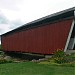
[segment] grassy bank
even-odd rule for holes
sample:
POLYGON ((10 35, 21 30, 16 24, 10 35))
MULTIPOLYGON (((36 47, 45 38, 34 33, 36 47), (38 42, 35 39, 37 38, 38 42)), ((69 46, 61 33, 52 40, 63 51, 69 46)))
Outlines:
POLYGON ((29 62, 23 62, 21 63, 12 63, 4 64, 0 64, 0 75, 75 75, 75 70, 74 72, 75 68, 75 67, 71 67, 67 66, 69 67, 63 66, 55 66, 51 65, 53 66, 45 64, 40 64, 29 62))

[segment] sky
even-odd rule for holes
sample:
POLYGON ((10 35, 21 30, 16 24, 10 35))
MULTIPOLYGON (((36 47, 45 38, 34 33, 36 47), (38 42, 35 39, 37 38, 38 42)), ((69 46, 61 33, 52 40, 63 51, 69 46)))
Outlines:
POLYGON ((12 30, 20 26, 22 26, 22 25, 35 20, 48 15, 61 11, 75 6, 75 0, 0 0, 0 35, 12 30))

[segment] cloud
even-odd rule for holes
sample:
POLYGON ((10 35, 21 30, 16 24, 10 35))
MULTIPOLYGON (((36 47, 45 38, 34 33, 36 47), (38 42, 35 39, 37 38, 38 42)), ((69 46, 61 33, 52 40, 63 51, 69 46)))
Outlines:
MULTIPOLYGON (((5 15, 0 12, 0 35, 5 33, 18 27, 24 24, 23 23, 22 21, 18 19, 18 20, 11 21, 6 18, 5 15)), ((0 39, 1 40, 1 36, 0 39)), ((1 41, 0 42, 1 45, 1 41)))
POLYGON ((70 8, 75 6, 75 0, 0 0, 0 34, 1 34, 5 33, 11 30, 20 26, 29 22, 40 18, 51 14, 62 10, 70 8))
POLYGON ((2 15, 0 15, 0 24, 6 24, 7 23, 7 19, 2 15))
POLYGON ((11 26, 7 23, 9 22, 7 18, 0 12, 0 34, 1 34, 9 30, 9 26, 11 26))
POLYGON ((22 0, 0 0, 0 7, 3 9, 16 10, 14 11, 18 10, 17 5, 16 7, 17 4, 22 2, 22 0))
POLYGON ((8 24, 0 24, 0 34, 4 33, 10 30, 10 25, 8 24))
POLYGON ((10 24, 11 24, 10 29, 14 29, 23 25, 24 23, 20 20, 19 19, 17 20, 11 21, 10 24))
POLYGON ((18 19, 18 20, 11 21, 6 18, 5 15, 0 12, 0 35, 9 31, 22 25, 24 23, 22 21, 18 19))
POLYGON ((8 22, 8 20, 0 10, 0 24, 7 24, 8 22))
MULTIPOLYGON (((10 29, 10 30, 19 26, 21 26, 21 25, 34 20, 45 16, 48 15, 49 15, 56 12, 69 8, 74 6, 75 2, 75 0, 55 0, 57 1, 51 0, 0 0, 0 11, 2 14, 0 16, 0 25, 1 27, 3 23, 4 24, 8 27, 8 26, 10 27, 5 29, 8 30, 6 29, 10 29)), ((4 30, 0 30, 2 33, 3 31, 4 30)))
POLYGON ((8 19, 12 21, 13 20, 19 19, 23 21, 25 23, 29 22, 34 20, 45 16, 59 11, 69 8, 74 6, 74 2, 75 0, 55 0, 57 1, 51 0, 0 0, 0 8, 3 14, 5 14, 5 15, 7 18, 8 19))

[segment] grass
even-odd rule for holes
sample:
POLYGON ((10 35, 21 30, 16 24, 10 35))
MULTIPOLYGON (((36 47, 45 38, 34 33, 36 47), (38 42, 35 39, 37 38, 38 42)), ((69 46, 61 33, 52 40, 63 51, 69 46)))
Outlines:
POLYGON ((44 64, 40 64, 31 62, 23 62, 21 63, 12 63, 4 64, 0 64, 0 75, 75 75, 75 67, 73 67, 67 66, 69 67, 63 66, 56 66, 44 64))

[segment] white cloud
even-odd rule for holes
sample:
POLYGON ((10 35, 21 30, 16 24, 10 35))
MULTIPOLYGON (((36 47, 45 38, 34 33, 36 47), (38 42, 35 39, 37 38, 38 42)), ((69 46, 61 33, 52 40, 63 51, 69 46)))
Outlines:
POLYGON ((4 13, 6 17, 10 20, 14 20, 19 19, 23 21, 25 23, 29 22, 30 21, 34 20, 47 15, 54 13, 58 11, 66 9, 74 6, 74 2, 75 0, 55 0, 57 1, 53 0, 0 0, 1 2, 0 3, 1 5, 0 6, 3 8, 0 8, 2 12, 3 13, 4 13))
POLYGON ((6 9, 1 9, 1 12, 6 16, 8 20, 11 20, 9 21, 15 20, 19 18, 19 16, 18 12, 12 10, 6 9))
POLYGON ((20 20, 16 19, 18 20, 11 21, 10 24, 10 26, 11 24, 10 29, 14 29, 18 27, 23 25, 24 23, 20 20))
POLYGON ((10 25, 8 24, 0 24, 0 34, 2 34, 10 30, 10 25))
POLYGON ((0 33, 0 34, 12 29, 17 27, 20 26, 20 25, 34 20, 45 16, 48 15, 49 15, 56 12, 69 8, 73 7, 74 5, 75 7, 75 0, 0 0, 0 11, 3 15, 3 17, 4 15, 7 22, 7 24, 2 25, 4 24, 0 24, 0 30, 1 28, 0 33), (3 26, 5 25, 5 27, 3 26))
POLYGON ((66 9, 70 8, 75 6, 75 0, 0 0, 0 34, 2 34, 17 27, 22 25, 26 23, 34 20, 45 16, 48 15, 49 15, 56 12, 66 9))

